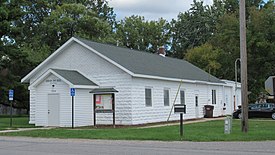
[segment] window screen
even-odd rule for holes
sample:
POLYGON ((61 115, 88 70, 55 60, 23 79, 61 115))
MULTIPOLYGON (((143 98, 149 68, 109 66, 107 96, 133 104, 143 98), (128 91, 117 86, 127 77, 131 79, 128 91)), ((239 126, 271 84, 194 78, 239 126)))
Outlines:
POLYGON ((185 93, 182 89, 180 92, 180 100, 181 104, 185 104, 185 93))
POLYGON ((146 106, 152 106, 152 90, 148 88, 146 88, 145 91, 145 100, 146 106))
POLYGON ((169 106, 169 90, 164 90, 164 106, 169 106))
POLYGON ((212 104, 216 104, 216 90, 212 90, 212 104))

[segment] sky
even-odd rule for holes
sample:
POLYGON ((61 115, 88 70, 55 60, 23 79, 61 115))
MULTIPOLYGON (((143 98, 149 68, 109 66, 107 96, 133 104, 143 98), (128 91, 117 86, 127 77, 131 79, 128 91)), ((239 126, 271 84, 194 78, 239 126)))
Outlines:
MULTIPOLYGON (((184 12, 188 10, 193 2, 193 0, 108 0, 109 4, 109 6, 113 7, 116 14, 117 21, 123 19, 132 15, 137 15, 144 16, 146 20, 157 20, 162 17, 170 22, 173 18, 177 20, 177 14, 178 16, 179 12, 184 12)), ((206 4, 212 4, 212 0, 203 0, 205 5, 206 4)))

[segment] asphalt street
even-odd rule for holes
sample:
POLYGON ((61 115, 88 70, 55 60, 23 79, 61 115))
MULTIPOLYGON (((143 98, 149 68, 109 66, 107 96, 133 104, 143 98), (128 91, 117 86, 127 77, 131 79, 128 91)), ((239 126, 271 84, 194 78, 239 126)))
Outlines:
POLYGON ((0 137, 0 155, 87 155, 91 154, 98 155, 177 155, 181 154, 188 155, 275 155, 275 141, 251 142, 171 142, 149 141, 125 141, 117 140, 113 141, 109 140, 94 140, 72 139, 56 139, 36 138, 14 137, 0 137))

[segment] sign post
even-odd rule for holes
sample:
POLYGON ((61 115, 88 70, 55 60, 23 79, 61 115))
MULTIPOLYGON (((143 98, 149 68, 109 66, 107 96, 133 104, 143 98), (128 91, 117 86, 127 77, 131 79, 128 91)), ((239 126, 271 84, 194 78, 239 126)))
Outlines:
POLYGON ((10 127, 12 127, 12 103, 14 96, 14 90, 10 89, 9 91, 9 95, 10 107, 10 127))
POLYGON ((186 114, 186 105, 182 104, 175 104, 174 107, 174 112, 176 113, 180 113, 180 135, 182 138, 183 134, 183 114, 186 114))
POLYGON ((180 113, 180 135, 182 138, 183 134, 183 113, 180 113))
POLYGON ((72 88, 71 87, 70 92, 72 99, 72 128, 74 128, 74 100, 75 92, 75 88, 72 88))

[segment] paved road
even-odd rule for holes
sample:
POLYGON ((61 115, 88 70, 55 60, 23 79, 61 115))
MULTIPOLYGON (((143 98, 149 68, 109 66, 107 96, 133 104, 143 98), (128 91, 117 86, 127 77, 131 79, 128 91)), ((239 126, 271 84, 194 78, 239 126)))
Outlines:
POLYGON ((102 155, 178 155, 182 154, 187 155, 275 155, 275 141, 253 142, 170 142, 148 141, 120 141, 98 140, 61 139, 28 138, 18 137, 0 137, 0 155, 72 155, 76 154, 81 155, 95 154, 102 155))

